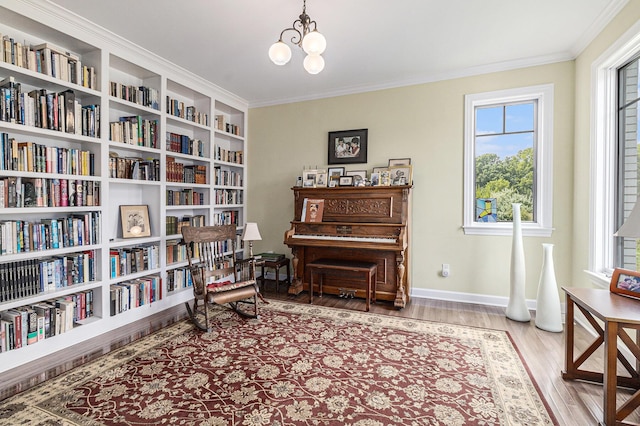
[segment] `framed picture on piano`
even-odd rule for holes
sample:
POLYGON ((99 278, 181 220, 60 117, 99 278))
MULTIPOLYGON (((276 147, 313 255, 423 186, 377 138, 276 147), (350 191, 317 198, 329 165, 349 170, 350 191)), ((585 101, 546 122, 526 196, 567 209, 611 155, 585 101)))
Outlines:
POLYGON ((368 129, 359 129, 357 130, 336 131, 328 133, 328 164, 348 164, 367 163, 368 133, 368 129))

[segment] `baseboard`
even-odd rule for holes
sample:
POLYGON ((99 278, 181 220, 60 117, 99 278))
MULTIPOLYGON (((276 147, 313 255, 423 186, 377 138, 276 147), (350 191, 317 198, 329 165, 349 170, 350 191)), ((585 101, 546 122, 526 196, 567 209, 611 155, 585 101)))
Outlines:
MULTIPOLYGON (((417 288, 411 290, 411 297, 432 299, 485 305, 492 306, 506 307, 508 303, 508 297, 494 296, 479 294, 456 292, 417 288)), ((529 309, 535 311, 537 306, 536 300, 526 300, 526 304, 529 309)), ((564 306, 562 306, 562 311, 564 315, 564 306)))

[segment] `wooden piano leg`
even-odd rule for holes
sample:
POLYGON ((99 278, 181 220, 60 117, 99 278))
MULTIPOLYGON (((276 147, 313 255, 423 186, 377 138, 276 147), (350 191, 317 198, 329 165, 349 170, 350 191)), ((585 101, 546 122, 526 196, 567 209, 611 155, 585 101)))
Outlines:
POLYGON ((406 305, 406 296, 404 284, 404 279, 405 269, 404 262, 404 257, 405 256, 401 255, 396 258, 397 264, 397 291, 396 298, 394 302, 394 306, 398 308, 404 308, 406 305))
POLYGON ((290 286, 289 285, 288 294, 297 295, 301 293, 303 289, 302 280, 298 276, 298 264, 299 260, 297 256, 297 249, 293 248, 292 251, 293 256, 292 260, 293 272, 293 279, 290 286))

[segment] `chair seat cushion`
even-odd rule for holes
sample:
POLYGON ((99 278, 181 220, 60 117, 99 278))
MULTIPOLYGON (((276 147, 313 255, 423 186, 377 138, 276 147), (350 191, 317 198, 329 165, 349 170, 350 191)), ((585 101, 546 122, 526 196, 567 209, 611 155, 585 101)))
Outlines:
POLYGON ((256 281, 254 280, 247 280, 245 281, 233 282, 227 281, 211 283, 207 285, 207 292, 212 293, 216 293, 228 291, 240 288, 254 285, 256 281))

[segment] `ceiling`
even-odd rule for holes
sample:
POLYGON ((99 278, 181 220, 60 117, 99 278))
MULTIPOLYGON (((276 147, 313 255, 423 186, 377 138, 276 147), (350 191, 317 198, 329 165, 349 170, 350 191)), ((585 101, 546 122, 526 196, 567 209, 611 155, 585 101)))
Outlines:
POLYGON ((292 60, 284 66, 276 66, 268 58, 267 51, 283 29, 291 26, 302 10, 302 0, 118 0, 50 0, 237 95, 255 107, 421 83, 514 68, 574 59, 629 0, 308 0, 306 11, 327 39, 324 70, 316 75, 309 75, 302 67, 304 52, 294 45, 292 60))

